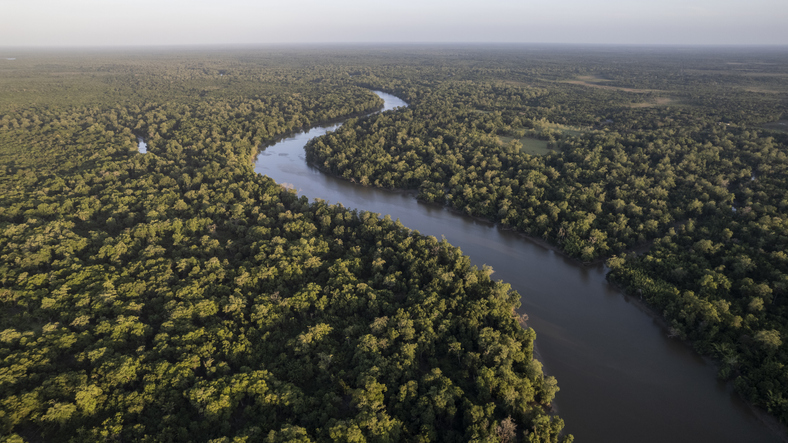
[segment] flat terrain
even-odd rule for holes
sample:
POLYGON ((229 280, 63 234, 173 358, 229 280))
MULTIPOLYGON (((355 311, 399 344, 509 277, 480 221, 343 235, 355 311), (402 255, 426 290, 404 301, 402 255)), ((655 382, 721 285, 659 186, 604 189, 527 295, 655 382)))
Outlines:
POLYGON ((676 104, 677 102, 676 100, 670 97, 657 97, 648 101, 635 103, 629 105, 630 108, 646 108, 676 104))
POLYGON ((516 139, 522 146, 522 152, 534 155, 544 155, 556 152, 549 147, 549 142, 545 140, 541 140, 533 137, 528 137, 518 138, 506 136, 499 136, 501 143, 505 145, 510 143, 516 139))
POLYGON ((564 80, 559 83, 564 83, 584 86, 603 89, 635 93, 661 92, 661 91, 650 89, 645 89, 622 87, 607 85, 602 83, 613 81, 612 80, 593 76, 579 76, 574 80, 564 80))

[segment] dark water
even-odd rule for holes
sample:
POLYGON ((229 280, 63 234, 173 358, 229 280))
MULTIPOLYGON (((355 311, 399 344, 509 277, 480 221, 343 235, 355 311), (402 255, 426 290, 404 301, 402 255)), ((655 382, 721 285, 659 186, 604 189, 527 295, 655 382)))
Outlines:
MULTIPOLYGON (((580 442, 775 442, 781 439, 765 427, 731 391, 730 386, 716 381, 716 368, 693 353, 686 345, 669 338, 652 318, 606 282, 604 266, 583 267, 512 232, 500 230, 493 225, 454 213, 442 207, 417 202, 412 195, 359 186, 324 174, 306 164, 303 146, 308 140, 340 126, 336 125, 328 128, 314 128, 265 149, 256 160, 255 170, 296 189, 299 194, 399 218, 405 225, 427 235, 442 236, 468 254, 475 265, 489 264, 496 270, 492 277, 510 283, 522 296, 522 310, 529 315, 528 325, 536 330, 539 356, 548 374, 556 376, 561 390, 555 399, 559 414, 566 422, 566 429, 580 442)), ((394 96, 377 92, 386 102, 385 110, 407 105, 394 96)))

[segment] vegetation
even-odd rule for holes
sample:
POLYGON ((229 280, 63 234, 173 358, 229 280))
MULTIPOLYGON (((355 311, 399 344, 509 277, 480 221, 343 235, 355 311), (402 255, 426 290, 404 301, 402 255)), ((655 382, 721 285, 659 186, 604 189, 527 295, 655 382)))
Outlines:
POLYGON ((553 54, 501 49, 483 54, 475 53, 449 66, 448 57, 380 70, 357 78, 359 83, 398 94, 411 103, 410 109, 352 122, 307 146, 308 159, 325 170, 367 185, 418 190, 420 199, 441 203, 552 243, 582 262, 609 258, 609 278, 642 298, 665 317, 673 335, 690 341, 699 352, 719 360, 719 377, 733 380, 739 394, 788 423, 788 352, 782 342, 788 337, 788 199, 788 137, 779 122, 785 121, 788 104, 788 54, 783 50, 761 50, 747 54, 731 50, 658 50, 642 55, 625 50, 584 54, 555 49, 553 54), (535 135, 556 145, 559 152, 547 156, 530 155, 518 144, 499 141, 535 135), (558 131, 568 125, 588 130, 558 131), (641 257, 626 251, 648 249, 641 257))
POLYGON ((305 199, 253 172, 252 161, 258 146, 299 128, 379 107, 380 99, 353 83, 378 64, 345 66, 307 51, 268 53, 106 54, 30 53, 0 67, 0 432, 6 441, 507 441, 551 442, 572 440, 559 434, 564 422, 548 413, 557 385, 533 358, 534 331, 521 327, 514 312, 520 295, 489 278, 490 270, 474 268, 455 246, 416 233, 389 218, 305 199), (149 154, 136 153, 136 136, 146 137, 149 154))
POLYGON ((409 108, 353 120, 307 145, 307 159, 325 171, 371 186, 417 190, 422 200, 440 203, 545 240, 581 261, 607 260, 611 278, 663 314, 673 333, 720 362, 719 377, 733 380, 738 392, 788 424, 788 255, 788 135, 779 124, 788 118, 788 54, 783 50, 637 49, 550 48, 422 48, 418 50, 323 49, 134 54, 30 53, 0 65, 0 424, 11 440, 123 440, 559 441, 563 421, 547 413, 557 386, 533 358, 534 331, 522 328, 513 315, 519 296, 445 242, 420 235, 387 218, 307 200, 254 173, 250 164, 259 146, 305 126, 354 115, 381 106, 368 87, 391 92, 409 102, 409 108), (521 139, 543 141, 555 149, 545 155, 532 155, 521 139), (135 153, 135 136, 145 136, 150 154, 135 153))

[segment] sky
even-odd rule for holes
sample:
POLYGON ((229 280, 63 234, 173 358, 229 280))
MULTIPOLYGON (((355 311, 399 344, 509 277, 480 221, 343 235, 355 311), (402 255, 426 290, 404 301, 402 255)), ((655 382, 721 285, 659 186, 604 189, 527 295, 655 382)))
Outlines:
POLYGON ((788 0, 450 0, 103 0, 0 0, 0 46, 115 46, 325 43, 413 43, 476 42, 692 45, 788 45, 788 0))

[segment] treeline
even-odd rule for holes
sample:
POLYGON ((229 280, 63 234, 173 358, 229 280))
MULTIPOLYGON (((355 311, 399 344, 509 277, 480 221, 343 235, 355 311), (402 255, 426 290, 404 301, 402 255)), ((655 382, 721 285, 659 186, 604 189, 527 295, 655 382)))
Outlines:
POLYGON ((640 257, 629 255, 613 258, 608 262, 611 269, 610 278, 638 294, 662 311, 675 335, 692 341, 696 350, 719 360, 719 378, 734 380, 737 391, 746 398, 788 423, 788 383, 785 365, 788 358, 783 342, 788 335, 788 304, 785 297, 788 292, 788 201, 785 194, 788 187, 788 136, 778 135, 773 140, 770 136, 739 145, 737 151, 753 169, 742 169, 751 176, 726 184, 734 196, 730 210, 707 214, 687 220, 656 239, 648 253, 640 257))
MULTIPOLYGON (((583 137, 565 136, 540 120, 532 120, 513 110, 483 112, 453 98, 478 91, 477 103, 484 101, 487 88, 463 84, 447 86, 447 93, 403 111, 387 113, 345 125, 336 131, 307 145, 307 159, 323 169, 365 185, 394 188, 417 189, 422 200, 447 204, 468 214, 488 218, 560 245, 564 251, 583 260, 591 260, 643 244, 663 233, 676 222, 709 213, 729 213, 736 195, 728 189, 729 184, 749 180, 753 168, 748 149, 737 153, 735 146, 754 146, 763 140, 757 135, 712 122, 636 131, 591 130, 583 137), (524 153, 519 142, 503 143, 499 135, 530 136, 550 140, 561 151, 545 157, 524 153)), ((765 147, 774 148, 772 139, 765 147)), ((524 92, 513 97, 529 96, 524 92)))
POLYGON ((570 255, 584 261, 611 257, 609 278, 643 299, 666 318, 672 335, 691 341, 698 351, 719 361, 721 379, 731 379, 742 396, 788 423, 788 356, 782 343, 788 335, 788 260, 785 252, 788 248, 788 135, 766 130, 760 125, 786 117, 788 54, 768 51, 750 55, 722 51, 696 55, 695 60, 680 54, 563 54, 557 53, 539 62, 512 57, 489 69, 458 64, 450 76, 442 63, 402 69, 409 75, 396 75, 391 68, 359 79, 359 83, 399 94, 411 103, 410 108, 355 121, 307 145, 308 160, 326 171, 369 186, 419 190, 419 198, 449 206, 551 242, 570 255), (528 154, 519 140, 547 140, 555 151, 545 157, 528 154), (634 249, 646 250, 641 256, 626 252, 634 249))
POLYGON ((208 69, 217 63, 197 57, 170 63, 100 58, 89 68, 63 60, 6 77, 4 87, 17 91, 0 106, 0 421, 0 431, 8 441, 519 441, 542 442, 572 441, 559 435, 564 423, 548 411, 558 385, 533 358, 534 331, 521 326, 515 313, 520 296, 503 283, 491 281, 489 269, 476 269, 456 247, 410 230, 386 217, 305 199, 254 173, 251 161, 258 145, 304 126, 380 106, 375 95, 358 87, 346 87, 347 70, 329 66, 316 71, 341 72, 318 82, 285 62, 273 66, 237 61, 255 75, 208 69), (73 88, 122 88, 133 82, 134 96, 72 96, 73 88), (185 91, 235 76, 244 88, 212 89, 201 98, 185 91), (96 77, 81 75, 51 83, 52 74, 73 69, 96 73, 96 77), (47 84, 47 92, 26 102, 23 88, 47 84), (136 136, 148 139, 149 155, 136 153, 136 136))

